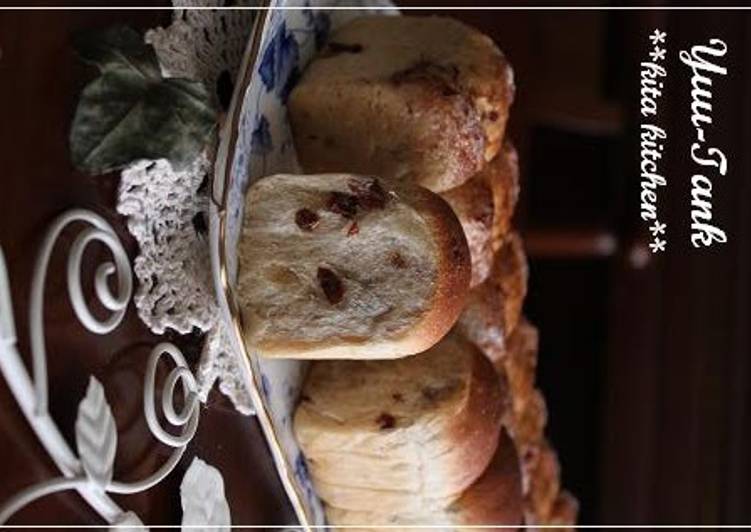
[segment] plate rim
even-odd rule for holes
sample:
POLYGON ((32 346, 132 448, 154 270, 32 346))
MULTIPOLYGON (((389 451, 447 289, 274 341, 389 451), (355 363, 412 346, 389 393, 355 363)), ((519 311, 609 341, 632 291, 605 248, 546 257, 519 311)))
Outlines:
POLYGON ((219 141, 214 169, 211 179, 209 214, 209 233, 212 274, 217 298, 224 323, 230 325, 230 341, 240 355, 243 380, 250 394, 256 415, 270 449, 278 475, 301 527, 306 531, 310 531, 313 520, 309 514, 309 509, 294 477, 293 468, 283 450, 269 412, 269 408, 261 392, 260 372, 248 350, 243 338, 241 316, 229 275, 227 255, 227 202, 232 176, 233 164, 237 142, 244 97, 258 63, 260 50, 269 21, 269 14, 284 1, 263 0, 253 25, 240 68, 241 81, 236 85, 227 115, 219 133, 219 141))

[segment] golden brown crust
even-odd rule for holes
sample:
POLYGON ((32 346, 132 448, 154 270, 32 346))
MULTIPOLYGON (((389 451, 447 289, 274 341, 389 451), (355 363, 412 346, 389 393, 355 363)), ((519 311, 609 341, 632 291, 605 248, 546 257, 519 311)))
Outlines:
POLYGON ((522 240, 517 233, 510 233, 507 238, 494 263, 490 278, 503 295, 505 303, 503 307, 504 313, 505 329, 509 335, 514 331, 520 317, 523 304, 527 291, 529 273, 527 261, 522 240))
POLYGON ((501 358, 497 360, 495 366, 501 379, 508 384, 510 407, 505 410, 503 425, 510 435, 520 458, 519 462, 523 483, 525 523, 529 525, 554 525, 570 527, 575 524, 578 504, 571 494, 560 491, 560 468, 556 453, 544 436, 544 431, 547 421, 547 406, 541 391, 534 386, 538 341, 537 329, 522 317, 513 333, 509 338, 501 358))
POLYGON ((489 183, 492 191, 494 209, 492 233, 491 239, 493 248, 495 252, 503 246, 504 240, 511 230, 511 221, 519 198, 519 176, 518 155, 516 149, 510 141, 506 141, 501 151, 495 159, 488 164, 481 174, 484 179, 489 183))
POLYGON ((564 530, 574 530, 575 528, 579 506, 577 499, 568 491, 561 491, 556 499, 549 519, 548 524, 560 527, 564 530))
POLYGON ((462 458, 456 461, 456 467, 465 472, 466 485, 461 489, 466 489, 487 467, 498 446, 502 419, 507 407, 507 392, 503 382, 498 379, 489 360, 470 342, 462 337, 463 349, 473 352, 472 384, 464 415, 455 417, 455 422, 449 433, 453 441, 462 442, 462 458))
POLYGON ((523 317, 519 321, 514 331, 510 336, 507 344, 506 355, 503 359, 502 364, 495 366, 500 372, 505 373, 509 384, 511 398, 523 398, 532 392, 534 386, 538 347, 538 330, 523 317))
POLYGON ((479 119, 465 99, 457 96, 446 97, 436 94, 434 85, 419 83, 404 83, 397 88, 389 81, 362 84, 342 83, 317 86, 307 85, 302 82, 292 94, 289 101, 290 120, 299 160, 306 173, 321 173, 338 171, 394 177, 414 182, 435 191, 445 190, 459 185, 479 171, 483 163, 483 137, 479 119), (341 111, 353 108, 357 110, 351 114, 341 111), (405 122, 405 117, 411 116, 414 120, 405 122))
POLYGON ((525 452, 527 448, 533 446, 543 438, 544 430, 547 420, 547 408, 543 395, 537 388, 525 396, 513 397, 512 404, 504 421, 517 446, 521 453, 525 452))
POLYGON ((480 173, 460 186, 439 194, 450 205, 461 224, 468 243, 470 254, 472 271, 470 287, 475 287, 487 278, 492 263, 493 253, 491 242, 491 234, 493 227, 494 212, 493 193, 489 182, 480 173))
POLYGON ((503 55, 490 39, 471 28, 451 19, 438 17, 374 17, 356 19, 335 32, 327 45, 308 67, 289 99, 290 120, 300 163, 309 172, 346 171, 412 179, 433 191, 442 191, 460 185, 480 170, 485 162, 493 158, 500 148, 513 95, 513 74, 503 55))
POLYGON ((515 526, 523 523, 523 502, 521 481, 517 454, 514 446, 504 430, 499 439, 497 451, 488 467, 479 479, 452 505, 462 515, 461 524, 473 526, 490 525, 495 526, 508 525, 508 529, 501 528, 500 530, 515 530, 515 526))
POLYGON ((421 321, 415 328, 413 345, 417 352, 425 351, 439 341, 455 324, 466 301, 471 275, 471 265, 468 245, 460 224, 450 207, 440 196, 425 189, 420 189, 413 205, 423 215, 438 237, 438 245, 441 251, 434 297, 421 321))
POLYGON ((522 474, 525 490, 525 508, 526 520, 528 524, 547 524, 550 518, 560 489, 560 467, 556 453, 545 439, 539 444, 529 448, 521 455, 522 474))
POLYGON ((494 364, 500 363, 504 356, 508 339, 518 322, 526 293, 528 275, 527 264, 521 240, 516 233, 511 233, 506 240, 506 245, 496 253, 489 277, 481 284, 470 291, 465 307, 459 319, 457 327, 465 336, 482 350, 494 364))
POLYGON ((470 286, 475 287, 485 280, 489 274, 492 265, 494 253, 502 247, 511 229, 511 222, 518 199, 519 192, 517 155, 514 147, 507 141, 504 145, 502 151, 477 174, 460 186, 451 189, 440 194, 451 206, 463 227, 469 245, 472 262, 472 276, 470 286))

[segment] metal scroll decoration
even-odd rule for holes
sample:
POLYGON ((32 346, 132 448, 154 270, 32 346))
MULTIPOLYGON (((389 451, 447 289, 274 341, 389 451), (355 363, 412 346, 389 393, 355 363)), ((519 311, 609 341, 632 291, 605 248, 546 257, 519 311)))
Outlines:
MULTIPOLYGON (((0 525, 6 523, 16 512, 36 499, 56 492, 74 489, 111 526, 145 528, 138 516, 115 503, 109 494, 130 494, 146 490, 157 484, 173 471, 197 429, 200 412, 196 380, 179 349, 170 343, 160 343, 153 348, 147 363, 143 402, 144 414, 152 435, 173 450, 168 459, 150 476, 134 482, 122 482, 112 478, 117 447, 117 430, 102 384, 91 375, 86 393, 79 405, 75 428, 75 451, 65 440, 48 410, 48 381, 43 316, 45 284, 50 258, 57 239, 66 227, 75 222, 86 224, 73 241, 67 258, 67 283, 69 298, 76 317, 84 327, 94 334, 108 334, 120 325, 131 298, 133 287, 131 266, 126 253, 112 226, 96 213, 81 209, 72 209, 62 214, 51 224, 44 238, 36 261, 31 288, 29 325, 32 365, 30 374, 18 351, 8 274, 4 256, 0 248, 0 371, 30 426, 60 471, 60 476, 28 487, 0 504, 0 525), (81 265, 84 249, 95 240, 107 247, 113 259, 97 266, 93 285, 96 298, 109 313, 105 319, 97 319, 92 313, 83 295, 81 280, 81 265), (160 405, 156 404, 156 367, 163 356, 168 357, 174 366, 164 380, 160 405), (159 423, 158 406, 168 422, 179 430, 176 434, 168 431, 159 423), (179 386, 182 392, 181 407, 175 406, 179 386), (108 281, 114 275, 116 288, 112 290, 108 281)), ((224 498, 223 480, 218 470, 195 458, 184 478, 181 488, 185 525, 229 526, 230 522, 229 509, 224 498), (202 485, 201 479, 206 479, 216 486, 211 495, 218 500, 209 501, 194 494, 202 485), (221 510, 208 513, 194 506, 200 504, 205 508, 208 502, 221 510), (197 514, 209 522, 195 522, 197 514)))

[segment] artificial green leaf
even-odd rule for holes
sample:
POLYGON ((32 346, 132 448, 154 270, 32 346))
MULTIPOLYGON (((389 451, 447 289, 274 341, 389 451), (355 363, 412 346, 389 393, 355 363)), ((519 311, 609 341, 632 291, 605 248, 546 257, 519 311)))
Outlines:
POLYGON ((73 163, 81 170, 93 174, 104 173, 124 166, 137 159, 168 159, 175 168, 183 168, 193 160, 205 146, 216 124, 217 115, 212 103, 212 96, 201 83, 177 78, 161 78, 155 56, 152 62, 153 49, 140 41, 140 37, 131 30, 118 28, 99 33, 105 37, 98 41, 89 36, 77 43, 85 60, 97 64, 102 71, 101 75, 83 89, 71 128, 70 145, 73 163))
POLYGON ((126 26, 118 26, 101 30, 85 31, 77 32, 73 37, 73 45, 82 60, 88 63, 96 65, 103 71, 118 69, 134 70, 149 79, 157 79, 161 77, 158 61, 153 47, 144 43, 143 39, 138 32, 126 26))

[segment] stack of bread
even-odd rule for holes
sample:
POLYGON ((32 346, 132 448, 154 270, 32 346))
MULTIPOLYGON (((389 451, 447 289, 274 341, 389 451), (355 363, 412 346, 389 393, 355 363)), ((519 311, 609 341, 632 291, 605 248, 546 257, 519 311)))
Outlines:
POLYGON ((575 498, 560 489, 558 458, 542 434, 546 420, 545 400, 535 386, 537 330, 521 316, 527 283, 527 267, 522 242, 510 225, 518 194, 518 166, 515 150, 503 137, 514 90, 512 70, 491 39, 448 17, 372 17, 356 19, 332 34, 289 97, 289 115, 299 159, 308 176, 277 175, 262 179, 249 189, 239 255, 238 292, 247 343, 264 356, 313 359, 294 420, 295 431, 330 524, 352 531, 385 524, 407 530, 416 525, 440 525, 451 531, 470 525, 518 526, 522 524, 574 525, 577 509, 575 498))

